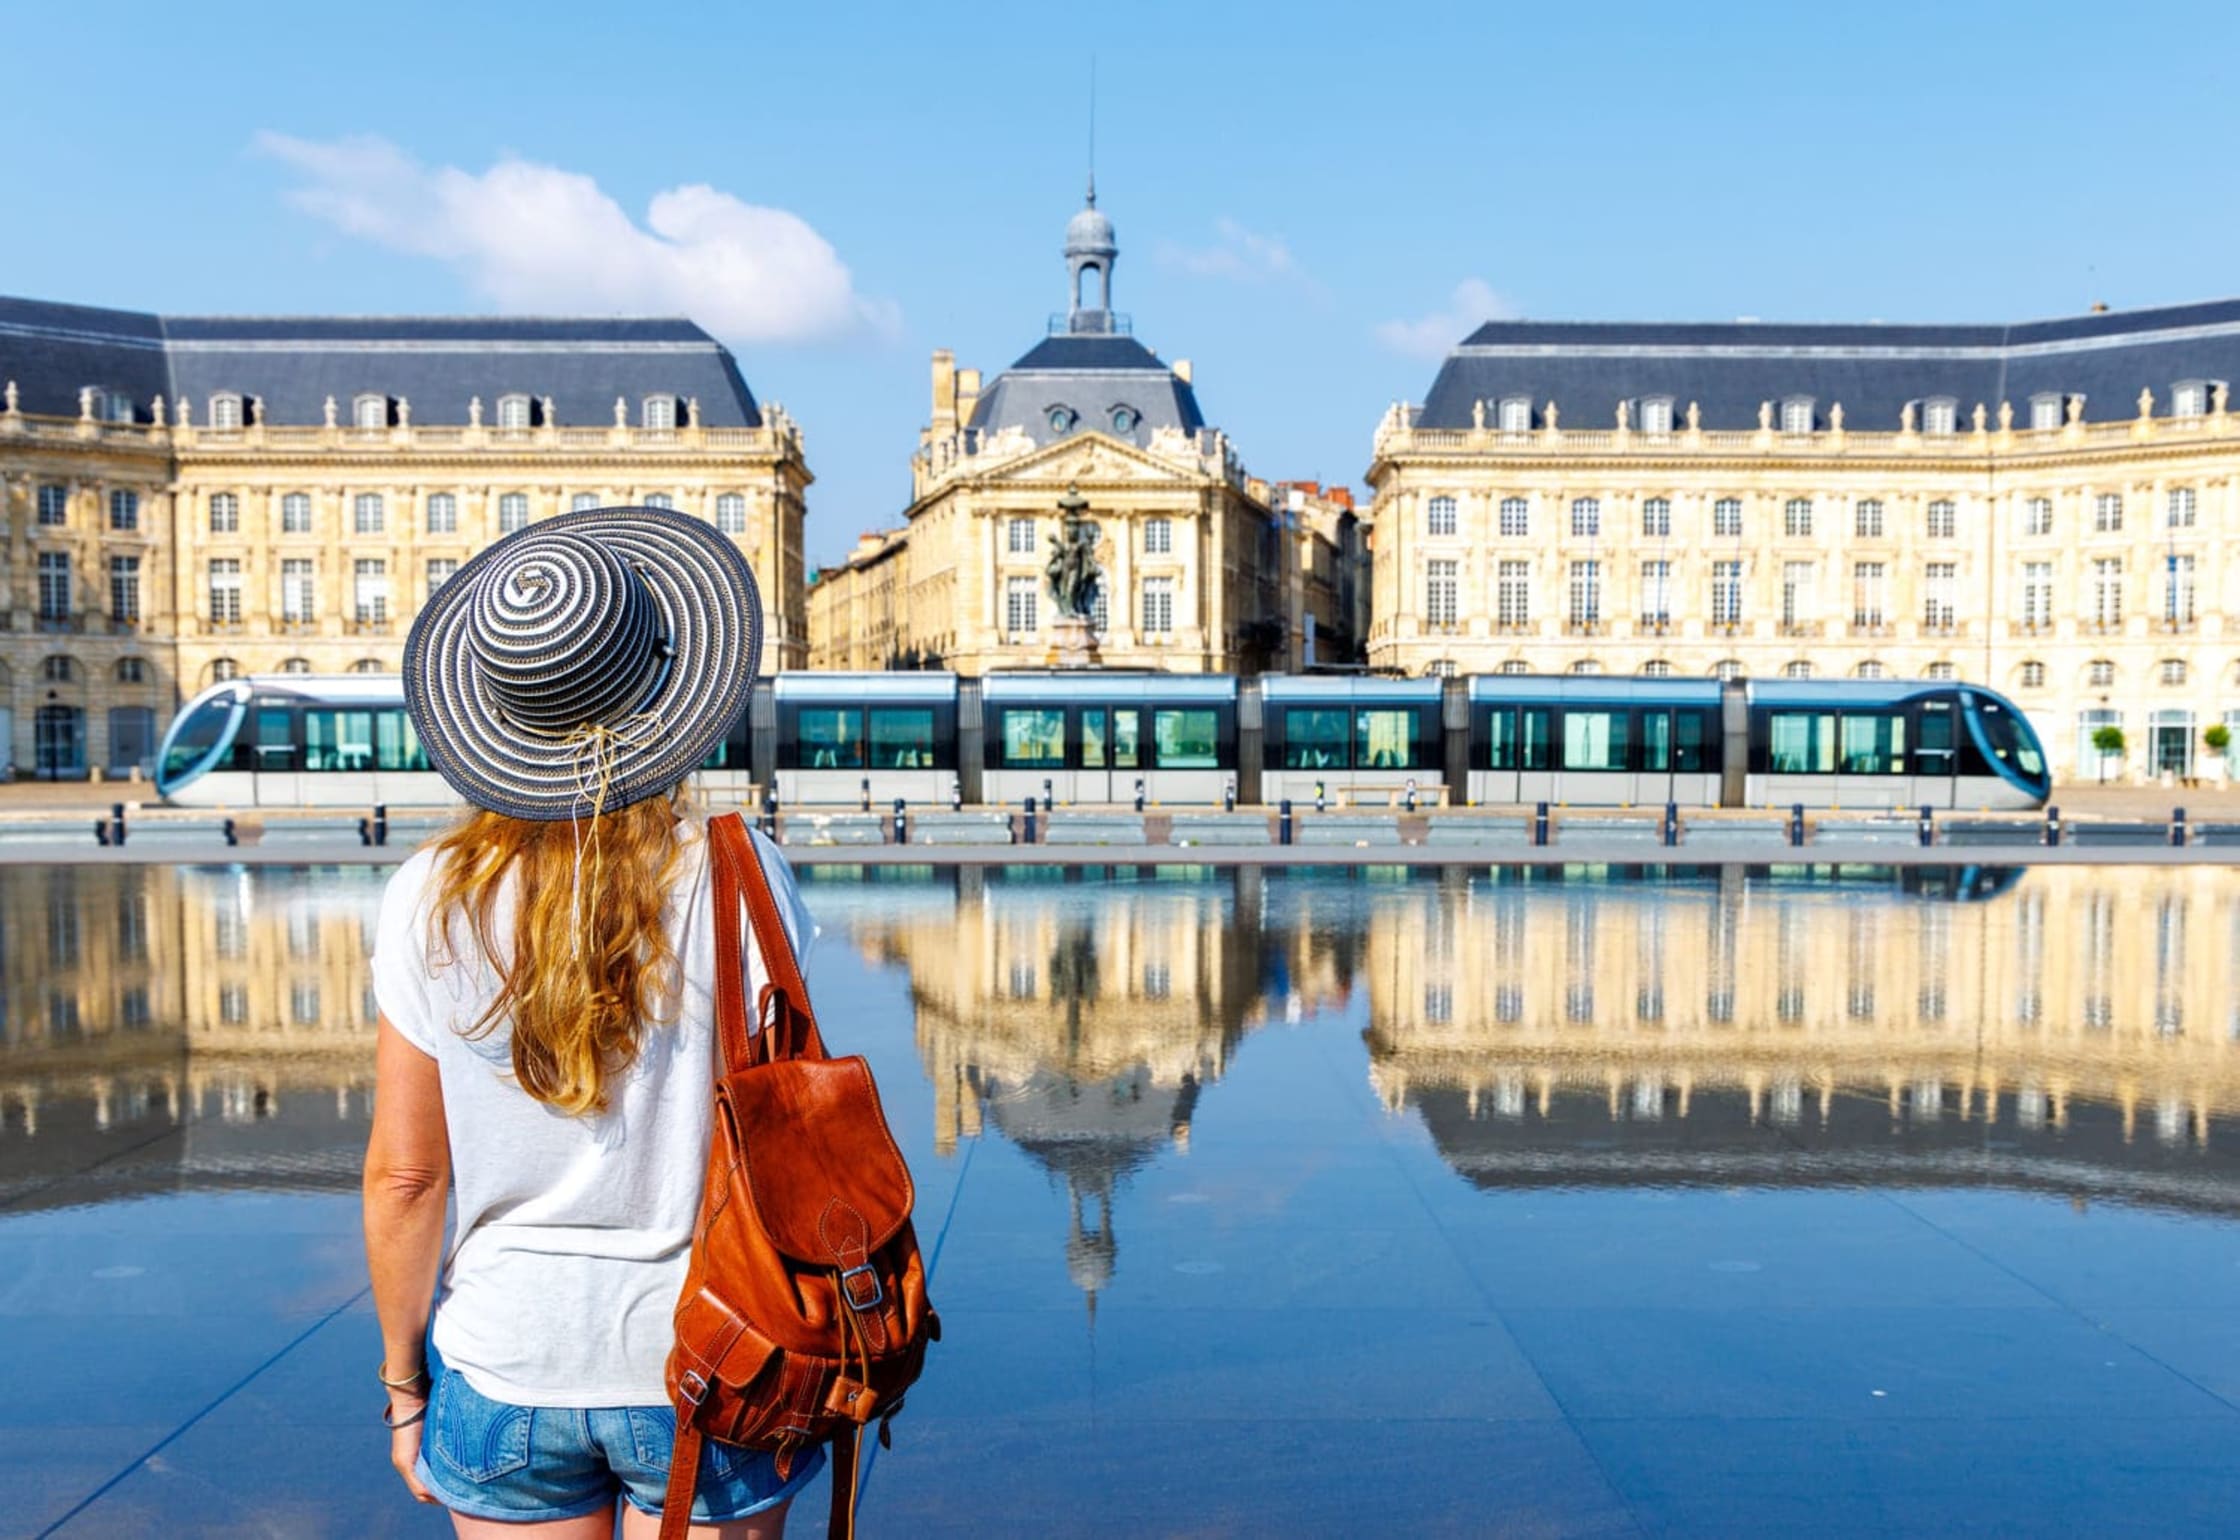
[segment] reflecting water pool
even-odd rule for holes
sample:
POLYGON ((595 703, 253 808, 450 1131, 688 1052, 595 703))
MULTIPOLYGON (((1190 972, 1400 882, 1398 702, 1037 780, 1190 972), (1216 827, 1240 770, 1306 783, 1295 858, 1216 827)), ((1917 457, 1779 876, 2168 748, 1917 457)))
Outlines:
MULTIPOLYGON (((945 1337, 866 1488, 865 1534, 1575 1534, 2229 1532, 2240 1477, 2240 876, 2209 868, 1817 868, 812 870, 803 881, 822 930, 809 972, 829 1040, 871 1058, 912 1167, 945 1337)), ((365 956, 384 872, 367 869, 0 868, 0 1384, 0 1533, 447 1533, 389 1475, 364 1368, 378 1356, 354 1227, 374 1028, 365 956)))

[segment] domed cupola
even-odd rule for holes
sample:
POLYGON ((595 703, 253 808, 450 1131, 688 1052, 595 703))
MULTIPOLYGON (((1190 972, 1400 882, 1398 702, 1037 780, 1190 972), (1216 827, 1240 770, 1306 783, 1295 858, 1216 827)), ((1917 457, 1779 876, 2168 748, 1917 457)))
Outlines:
POLYGON ((1108 334, 1116 330, 1111 303, 1111 277, 1117 254, 1116 236, 1111 220, 1097 208, 1093 176, 1089 183, 1085 207, 1068 221, 1064 251, 1072 291, 1067 330, 1072 333, 1108 334), (1085 285, 1085 275, 1095 274, 1094 285, 1085 285))

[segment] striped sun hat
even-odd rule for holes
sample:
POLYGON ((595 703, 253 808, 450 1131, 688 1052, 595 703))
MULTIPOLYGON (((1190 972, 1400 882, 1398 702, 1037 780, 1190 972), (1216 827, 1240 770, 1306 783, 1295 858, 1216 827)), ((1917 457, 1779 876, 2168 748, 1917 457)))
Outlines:
POLYGON ((471 559, 431 596, 411 628, 402 665, 406 706, 430 761, 454 791, 478 807, 529 820, 556 821, 612 811, 667 791, 700 765, 744 710, 759 661, 762 624, 757 584, 735 544, 703 522, 663 509, 615 506, 561 515, 506 536, 471 559))

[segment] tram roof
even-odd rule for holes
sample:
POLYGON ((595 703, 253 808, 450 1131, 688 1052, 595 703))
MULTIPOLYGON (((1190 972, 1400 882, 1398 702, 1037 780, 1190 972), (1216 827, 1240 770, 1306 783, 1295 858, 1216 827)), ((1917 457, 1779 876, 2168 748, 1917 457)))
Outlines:
POLYGON ((323 675, 268 673, 243 676, 227 683, 236 687, 247 686, 250 693, 262 695, 288 695, 310 700, 343 704, 403 704, 403 682, 400 674, 366 675, 355 674, 323 675))
POLYGON ((1444 681, 1436 677, 1396 678, 1325 676, 1261 675, 1260 683, 1263 699, 1270 701, 1398 701, 1436 703, 1443 697, 1444 681))
POLYGON ((774 692, 777 699, 866 700, 954 700, 958 684, 956 674, 943 672, 889 671, 838 672, 800 671, 780 673, 775 679, 774 692))
POLYGON ((1062 671, 992 674, 982 677, 982 695, 988 701, 1231 702, 1236 698, 1237 682, 1233 676, 1156 673, 1126 674, 1062 671))
MULTIPOLYGON (((1925 694, 1959 689, 1963 682, 1914 679, 1888 680, 1772 680, 1750 680, 1747 692, 1752 703, 1773 706, 1832 705, 1840 708, 1898 704, 1925 694)), ((1996 694, 1980 685, 1966 686, 1980 694, 1996 694)))
POLYGON ((1525 701, 1557 703, 1684 704, 1715 705, 1720 700, 1722 685, 1715 679, 1666 679, 1620 676, 1555 676, 1479 675, 1469 679, 1469 698, 1474 701, 1525 701))

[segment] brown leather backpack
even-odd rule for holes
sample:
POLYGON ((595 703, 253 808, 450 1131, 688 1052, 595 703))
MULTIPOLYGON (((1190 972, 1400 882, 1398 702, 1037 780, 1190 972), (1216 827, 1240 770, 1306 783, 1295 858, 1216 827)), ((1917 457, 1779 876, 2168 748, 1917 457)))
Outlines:
POLYGON ((773 1452, 783 1477, 804 1451, 832 1440, 832 1536, 852 1535, 861 1429, 876 1419, 883 1439, 938 1330, 911 1221, 912 1180, 886 1124, 870 1071, 862 1057, 829 1058, 763 867, 737 814, 709 819, 718 965, 716 1025, 722 1055, 706 1183, 666 1372, 678 1427, 660 1534, 675 1540, 687 1527, 704 1438, 773 1452), (758 1032, 748 1035, 739 918, 744 902, 769 982, 754 1005, 758 1032))

